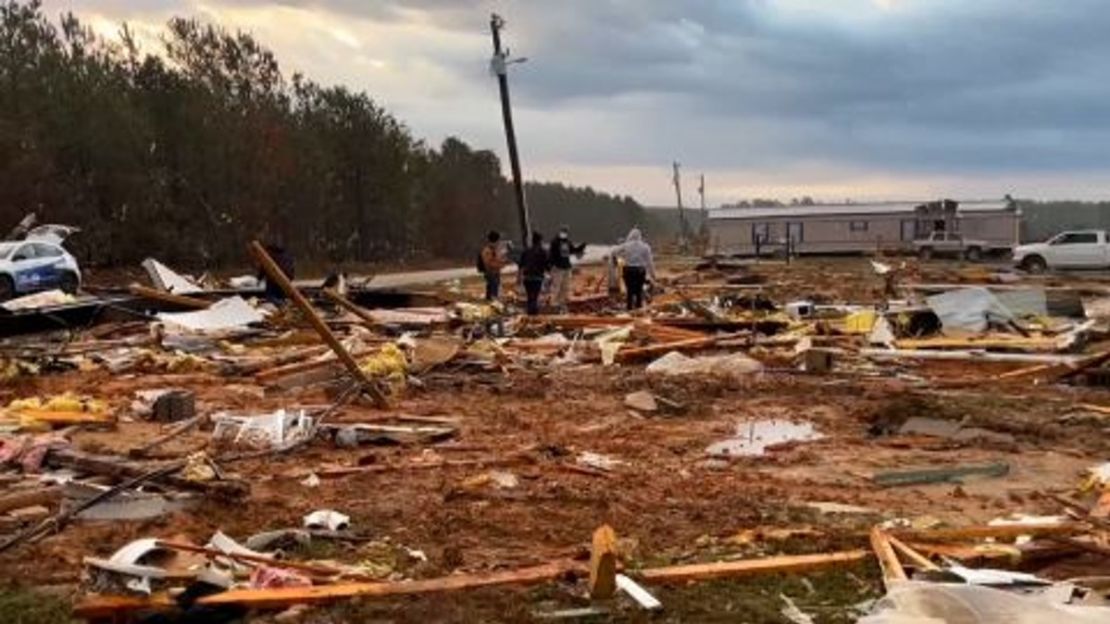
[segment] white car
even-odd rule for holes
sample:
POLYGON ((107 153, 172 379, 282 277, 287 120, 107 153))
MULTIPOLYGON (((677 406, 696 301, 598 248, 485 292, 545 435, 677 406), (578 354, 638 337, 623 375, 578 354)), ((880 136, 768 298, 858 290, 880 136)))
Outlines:
POLYGON ((36 228, 30 232, 24 240, 0 242, 0 302, 22 295, 52 289, 59 289, 72 294, 80 288, 81 274, 77 260, 60 245, 66 236, 76 230, 65 226, 46 225, 36 228))
POLYGON ((1016 265, 1023 270, 1037 274, 1049 268, 1069 268, 1102 269, 1110 267, 1110 245, 1107 238, 1107 232, 1102 230, 1078 230, 1063 232, 1045 242, 1017 246, 1014 250, 1013 258, 1016 265))

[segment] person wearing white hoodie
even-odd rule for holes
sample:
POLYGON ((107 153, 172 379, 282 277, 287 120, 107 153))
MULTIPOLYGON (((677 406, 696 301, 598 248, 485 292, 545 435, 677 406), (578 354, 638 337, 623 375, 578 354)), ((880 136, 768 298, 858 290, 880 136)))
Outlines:
POLYGON ((627 306, 629 310, 640 309, 644 304, 644 287, 648 278, 655 281, 655 270, 652 250, 649 244, 645 243, 639 229, 634 227, 629 233, 624 242, 613 251, 614 255, 624 260, 624 266, 622 274, 627 296, 627 306))

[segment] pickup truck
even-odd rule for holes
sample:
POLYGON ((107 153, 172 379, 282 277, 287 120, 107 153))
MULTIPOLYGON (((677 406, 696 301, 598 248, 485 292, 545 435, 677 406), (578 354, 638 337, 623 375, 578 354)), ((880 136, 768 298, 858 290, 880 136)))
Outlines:
POLYGON ((1042 243, 1020 245, 1014 249, 1013 260, 1018 267, 1030 273, 1039 273, 1051 268, 1078 268, 1097 269, 1110 268, 1110 243, 1107 238, 1107 232, 1103 230, 1078 230, 1063 232, 1042 243))
POLYGON ((928 260, 935 256, 950 256, 961 257, 972 262, 977 262, 981 260, 985 252, 990 248, 990 244, 986 241, 971 239, 966 239, 959 234, 939 231, 933 233, 927 238, 913 241, 913 246, 921 260, 928 260))

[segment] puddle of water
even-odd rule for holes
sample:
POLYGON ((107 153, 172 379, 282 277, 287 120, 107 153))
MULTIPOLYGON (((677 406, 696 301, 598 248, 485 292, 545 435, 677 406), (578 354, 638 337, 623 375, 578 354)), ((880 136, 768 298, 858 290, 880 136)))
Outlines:
POLYGON ((822 435, 816 431, 811 423, 785 420, 771 419, 763 420, 746 421, 738 423, 735 437, 712 444, 705 451, 712 457, 755 457, 764 455, 767 447, 790 442, 811 441, 821 439, 822 435))

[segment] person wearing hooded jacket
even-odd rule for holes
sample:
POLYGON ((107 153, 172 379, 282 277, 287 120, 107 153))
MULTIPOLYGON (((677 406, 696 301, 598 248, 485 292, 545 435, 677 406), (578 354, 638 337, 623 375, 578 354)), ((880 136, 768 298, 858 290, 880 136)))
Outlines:
POLYGON ((559 313, 566 313, 570 290, 570 283, 572 271, 571 255, 581 256, 584 252, 586 244, 575 245, 569 238, 569 228, 565 225, 559 229, 558 235, 552 240, 549 253, 550 259, 551 286, 554 305, 559 313))
POLYGON ((655 281, 655 270, 652 250, 649 244, 645 243, 639 229, 634 227, 629 233, 624 242, 613 251, 614 256, 623 259, 624 263, 622 274, 627 297, 627 309, 632 310, 642 308, 644 301, 644 287, 648 277, 655 281))

